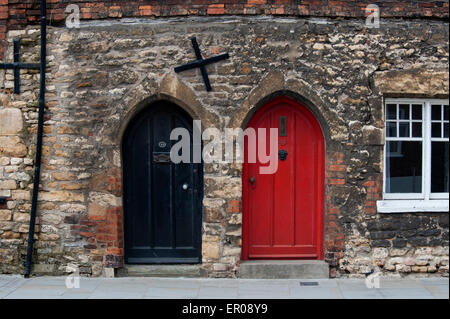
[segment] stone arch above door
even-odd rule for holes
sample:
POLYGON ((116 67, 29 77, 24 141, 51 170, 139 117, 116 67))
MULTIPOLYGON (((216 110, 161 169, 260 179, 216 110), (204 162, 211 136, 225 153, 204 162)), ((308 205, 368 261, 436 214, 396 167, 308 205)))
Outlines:
POLYGON ((176 74, 168 73, 159 83, 155 79, 149 78, 145 79, 130 92, 128 92, 124 98, 123 107, 126 111, 122 114, 119 127, 115 130, 114 137, 116 145, 120 145, 124 133, 129 122, 134 116, 147 107, 155 102, 162 100, 166 100, 179 106, 191 116, 193 120, 201 120, 203 128, 208 127, 220 127, 220 120, 217 115, 213 113, 202 105, 198 100, 194 91, 189 86, 182 82, 176 74))
POLYGON ((322 128, 326 142, 331 140, 340 141, 346 139, 348 130, 343 121, 335 117, 330 110, 332 107, 325 102, 313 89, 310 85, 301 79, 295 78, 285 77, 282 72, 274 71, 268 73, 250 93, 239 109, 235 113, 228 126, 235 128, 239 127, 245 128, 248 122, 254 113, 268 101, 278 96, 285 96, 302 103, 312 112, 319 122, 322 128))

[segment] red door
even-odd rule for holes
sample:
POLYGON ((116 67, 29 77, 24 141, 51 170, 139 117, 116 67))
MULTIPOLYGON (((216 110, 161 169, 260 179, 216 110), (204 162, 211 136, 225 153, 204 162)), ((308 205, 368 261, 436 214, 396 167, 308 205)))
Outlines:
MULTIPOLYGON (((271 101, 261 108, 253 117, 247 126, 258 132, 258 128, 266 128, 266 140, 269 145, 269 128, 278 128, 278 153, 273 155, 278 162, 278 170, 273 174, 260 174, 259 168, 268 164, 261 164, 257 158, 257 163, 248 163, 248 151, 253 149, 245 138, 245 160, 243 168, 243 230, 242 259, 323 259, 323 217, 324 195, 324 144, 323 135, 319 124, 312 113, 304 105, 285 97, 281 97, 271 101), (283 150, 287 156, 282 160, 283 150)), ((269 150, 268 144, 265 150, 269 150)))

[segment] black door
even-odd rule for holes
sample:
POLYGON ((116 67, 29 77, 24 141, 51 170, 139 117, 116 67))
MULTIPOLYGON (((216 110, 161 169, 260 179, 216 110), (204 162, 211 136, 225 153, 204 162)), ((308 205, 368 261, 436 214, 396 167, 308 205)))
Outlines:
POLYGON ((177 106, 167 102, 159 102, 137 115, 135 119, 131 122, 124 136, 122 147, 122 154, 124 174, 125 256, 125 263, 201 263, 201 220, 203 189, 203 171, 202 164, 192 164, 192 118, 177 106), (190 133, 191 163, 185 163, 173 164, 170 159, 170 147, 178 141, 170 141, 170 134, 173 129, 179 127, 186 128, 190 133))

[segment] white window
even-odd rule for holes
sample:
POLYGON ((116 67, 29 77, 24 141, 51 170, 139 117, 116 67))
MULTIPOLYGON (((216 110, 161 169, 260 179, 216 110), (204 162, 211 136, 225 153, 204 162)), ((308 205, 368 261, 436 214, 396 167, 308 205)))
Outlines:
POLYGON ((387 99, 385 104, 385 114, 386 140, 384 152, 384 177, 383 200, 377 202, 378 212, 394 213, 399 212, 449 212, 449 100, 387 99))

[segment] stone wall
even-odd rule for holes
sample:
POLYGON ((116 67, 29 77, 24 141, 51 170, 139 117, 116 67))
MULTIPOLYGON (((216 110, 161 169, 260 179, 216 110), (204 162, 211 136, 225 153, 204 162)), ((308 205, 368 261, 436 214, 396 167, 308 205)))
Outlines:
MULTIPOLYGON (((69 264, 79 266, 82 274, 100 276, 106 267, 119 268, 123 266, 123 234, 121 192, 121 135, 131 117, 154 100, 166 99, 176 103, 197 119, 201 119, 204 127, 214 126, 220 129, 243 126, 258 107, 273 96, 287 95, 304 103, 316 116, 323 128, 326 144, 325 260, 329 262, 332 276, 358 276, 373 270, 381 270, 391 274, 424 273, 448 274, 448 213, 380 214, 376 212, 376 201, 382 197, 383 96, 419 96, 448 97, 448 22, 421 20, 408 21, 384 19, 379 29, 367 29, 362 20, 260 18, 200 18, 188 21, 171 20, 116 22, 85 22, 80 29, 48 28, 47 99, 41 187, 39 197, 35 273, 63 274, 69 264), (195 35, 205 56, 229 51, 231 59, 208 67, 213 91, 207 94, 198 69, 176 75, 172 69, 195 58, 189 39, 195 35)), ((35 136, 37 119, 38 73, 22 71, 22 94, 12 95, 12 71, 2 72, 0 118, 0 195, 9 197, 7 204, 0 208, 0 273, 18 273, 23 269, 30 201, 35 136)), ((203 267, 210 277, 234 276, 240 261, 241 229, 241 165, 209 164, 204 167, 203 267)), ((12 38, 21 37, 23 61, 37 62, 39 57, 39 30, 29 27, 24 31, 9 31, 6 59, 12 60, 12 38)))
MULTIPOLYGON (((385 18, 406 17, 414 18, 423 17, 444 19, 449 17, 449 0, 437 1, 426 0, 412 1, 365 1, 343 0, 338 1, 332 0, 215 0, 208 1, 202 0, 173 0, 169 1, 153 0, 124 0, 120 1, 106 0, 87 1, 83 0, 47 0, 47 21, 52 25, 60 25, 69 14, 65 12, 68 4, 77 5, 80 10, 80 16, 81 20, 145 17, 145 18, 194 16, 244 15, 248 16, 263 15, 312 17, 344 17, 361 18, 366 16, 365 9, 369 4, 376 3, 380 8, 380 16, 385 18)), ((8 30, 20 30, 29 25, 38 24, 40 17, 40 1, 32 0, 0 0, 0 59, 4 54, 6 34, 8 30)))

